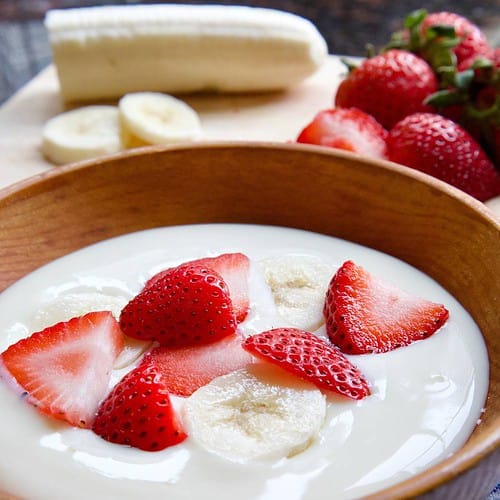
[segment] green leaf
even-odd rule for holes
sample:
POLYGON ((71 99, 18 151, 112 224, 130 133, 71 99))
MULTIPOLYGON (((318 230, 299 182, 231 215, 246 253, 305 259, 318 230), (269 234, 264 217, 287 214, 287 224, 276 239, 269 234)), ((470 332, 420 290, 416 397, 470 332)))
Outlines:
POLYGON ((455 73, 454 85, 459 89, 465 90, 465 89, 469 88, 474 79, 474 70, 468 69, 463 71, 455 73))
POLYGON ((346 66, 349 73, 356 69, 358 66, 347 59, 343 58, 341 58, 341 62, 346 66))
POLYGON ((424 100, 424 104, 427 104, 439 109, 440 109, 456 104, 460 104, 464 102, 464 97, 459 93, 455 91, 445 90, 441 90, 434 93, 429 96, 424 100))
POLYGON ((410 30, 415 27, 420 25, 423 21, 427 15, 427 9, 419 9, 411 12, 407 15, 404 21, 404 26, 410 30))
POLYGON ((430 47, 428 56, 430 64, 435 70, 439 72, 441 68, 448 67, 456 68, 456 56, 452 51, 445 47, 438 45, 434 45, 430 47))
POLYGON ((479 57, 475 59, 472 65, 473 70, 474 69, 492 69, 494 66, 493 61, 485 57, 479 56, 479 57))
POLYGON ((375 47, 373 44, 369 43, 368 42, 365 46, 365 54, 366 58, 370 58, 374 56, 375 54, 375 47))
POLYGON ((448 38, 440 39, 439 42, 442 47, 448 48, 452 48, 457 46, 461 43, 461 39, 457 37, 453 37, 455 38, 448 38))
POLYGON ((450 25, 434 25, 427 28, 425 34, 428 39, 433 39, 438 37, 449 38, 456 38, 456 33, 454 27, 450 25))

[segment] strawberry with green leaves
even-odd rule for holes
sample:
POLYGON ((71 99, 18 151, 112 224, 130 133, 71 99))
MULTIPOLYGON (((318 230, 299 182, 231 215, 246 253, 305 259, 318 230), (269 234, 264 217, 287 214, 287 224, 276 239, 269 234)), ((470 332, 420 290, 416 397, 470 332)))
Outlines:
POLYGON ((124 377, 101 404, 98 409, 92 428, 95 433, 108 441, 133 447, 146 451, 159 451, 167 447, 181 443, 187 436, 174 411, 168 390, 163 381, 162 374, 154 364, 144 362, 124 377))
POLYGON ((497 167, 500 168, 500 146, 498 140, 500 133, 500 77, 498 59, 498 49, 493 49, 489 44, 484 33, 471 21, 454 13, 443 11, 429 14, 424 8, 409 14, 404 21, 405 29, 393 34, 390 42, 384 50, 390 50, 395 48, 409 51, 427 61, 435 74, 440 87, 426 98, 425 102, 432 110, 455 121, 468 131, 479 143, 497 167))
POLYGON ((433 335, 448 320, 449 312, 444 306, 409 294, 379 279, 352 261, 346 261, 338 270, 330 282, 325 301, 324 311, 327 333, 331 341, 346 354, 362 354, 387 352, 433 335))
POLYGON ((440 115, 432 113, 418 113, 406 117, 393 127, 389 133, 387 141, 389 159, 393 161, 424 172, 448 183, 468 193, 481 201, 485 201, 500 194, 500 175, 481 147, 470 134, 456 123, 440 115))
POLYGON ((104 311, 90 313, 67 321, 58 323, 17 342, 1 354, 0 360, 6 370, 4 377, 23 393, 25 400, 37 408, 40 412, 78 427, 89 428, 92 424, 98 405, 107 392, 113 364, 123 347, 123 335, 111 312, 104 311))
POLYGON ((431 36, 436 38, 436 42, 439 42, 440 31, 453 29, 453 34, 458 40, 452 49, 457 59, 457 65, 467 59, 486 53, 489 49, 489 45, 485 35, 478 26, 473 23, 468 19, 455 13, 446 11, 442 11, 427 14, 424 18, 421 25, 421 32, 425 37, 427 33, 431 33, 431 36))
POLYGON ((391 39, 385 50, 400 49, 409 51, 423 58, 430 64, 434 71, 439 72, 440 67, 460 64, 463 60, 486 54, 490 49, 487 39, 479 27, 466 18, 455 13, 445 11, 429 13, 424 9, 419 9, 409 13, 404 20, 404 29, 392 34, 391 39))
POLYGON ((387 131, 371 116, 355 108, 335 108, 320 111, 314 118, 300 133, 297 139, 298 143, 312 144, 345 150, 381 159, 386 159, 386 141, 387 131))

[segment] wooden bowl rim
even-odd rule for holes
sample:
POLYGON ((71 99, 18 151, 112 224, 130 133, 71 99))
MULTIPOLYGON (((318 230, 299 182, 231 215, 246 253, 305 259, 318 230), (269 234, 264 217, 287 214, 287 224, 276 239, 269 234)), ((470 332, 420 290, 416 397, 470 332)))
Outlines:
POLYGON ((447 183, 425 173, 412 168, 383 159, 371 158, 347 151, 308 144, 265 141, 201 141, 199 142, 182 144, 145 146, 105 155, 95 159, 84 160, 60 166, 54 166, 47 170, 16 182, 0 189, 0 201, 21 190, 26 189, 52 178, 61 176, 71 172, 92 168, 117 160, 173 151, 220 149, 261 149, 309 152, 325 156, 344 159, 353 162, 357 161, 383 170, 387 170, 402 176, 411 178, 418 182, 426 184, 430 187, 460 201, 471 208, 500 229, 500 220, 486 205, 463 191, 447 183))
MULTIPOLYGON (((493 225, 500 233, 500 221, 494 213, 482 203, 464 192, 442 181, 424 173, 389 161, 369 158, 353 153, 310 145, 290 143, 254 141, 208 141, 196 143, 162 146, 147 146, 53 168, 0 189, 0 203, 8 202, 9 198, 21 195, 29 196, 34 188, 43 190, 44 184, 54 178, 61 177, 76 171, 98 168, 107 163, 123 159, 166 153, 171 151, 204 150, 233 150, 258 149, 281 150, 285 152, 301 151, 315 153, 323 156, 343 159, 352 163, 359 162, 412 179, 444 194, 467 206, 486 223, 493 225)), ((381 491, 365 497, 372 500, 384 500, 388 498, 409 498, 432 490, 455 478, 460 474, 473 467, 500 447, 500 415, 494 419, 499 423, 497 432, 491 432, 465 452, 461 449, 448 458, 439 462, 430 468, 413 477, 381 491)))

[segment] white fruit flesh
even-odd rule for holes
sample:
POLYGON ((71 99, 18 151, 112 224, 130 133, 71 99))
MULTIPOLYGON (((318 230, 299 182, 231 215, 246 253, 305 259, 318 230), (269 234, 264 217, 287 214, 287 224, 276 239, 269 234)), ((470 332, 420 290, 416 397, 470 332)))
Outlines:
POLYGON ((250 368, 237 371, 217 378, 207 385, 199 389, 186 401, 185 414, 190 437, 204 448, 232 461, 242 462, 260 460, 274 460, 292 456, 306 449, 317 437, 324 420, 326 411, 325 397, 318 389, 297 379, 281 374, 281 370, 261 364, 255 364, 250 368))
POLYGON ((42 137, 42 152, 51 162, 60 165, 96 157, 117 152, 122 149, 119 128, 118 110, 115 106, 96 105, 79 108, 60 114, 48 121, 44 127, 42 137))
POLYGON ((299 255, 284 256, 267 258, 259 262, 264 274, 266 281, 270 288, 279 314, 292 326, 309 331, 313 331, 320 327, 324 321, 323 312, 323 306, 328 285, 335 271, 334 267, 317 258, 299 255))
POLYGON ((182 101, 166 94, 151 92, 138 92, 125 95, 119 102, 120 122, 123 142, 129 148, 141 143, 150 144, 170 144, 197 140, 201 135, 201 125, 198 115, 192 108, 182 101))
MULTIPOLYGON (((33 332, 42 330, 47 327, 62 321, 67 321, 74 317, 82 316, 88 312, 110 310, 117 320, 119 318, 121 310, 129 300, 125 297, 106 294, 95 292, 90 293, 69 293, 59 296, 55 299, 43 305, 34 315, 31 323, 33 332)), ((149 343, 126 337, 125 336, 123 349, 115 360, 114 365, 114 369, 121 369, 135 361, 148 347, 149 343)))
POLYGON ((36 311, 32 320, 32 326, 35 332, 60 321, 67 321, 72 318, 83 315, 89 312, 95 311, 110 310, 117 320, 120 314, 121 310, 128 301, 125 297, 114 296, 96 292, 89 292, 85 293, 69 293, 59 296, 55 299, 43 305, 43 307, 36 311))
POLYGON ((116 97, 132 92, 150 90, 176 94, 199 91, 217 91, 244 92, 277 90, 296 84, 317 70, 326 59, 327 47, 324 39, 311 22, 301 17, 277 10, 239 6, 187 5, 164 5, 112 6, 48 11, 45 21, 59 77, 62 94, 65 100, 83 100, 116 97))

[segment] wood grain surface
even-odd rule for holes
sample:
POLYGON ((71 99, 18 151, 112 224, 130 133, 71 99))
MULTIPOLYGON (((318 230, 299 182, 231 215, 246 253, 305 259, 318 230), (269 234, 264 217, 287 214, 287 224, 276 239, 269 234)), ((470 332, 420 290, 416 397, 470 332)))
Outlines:
MULTIPOLYGON (((256 95, 203 95, 183 96, 184 100, 197 111, 200 116, 203 132, 203 141, 272 141, 287 142, 295 140, 301 129, 321 110, 332 106, 334 93, 345 73, 345 67, 338 56, 331 55, 323 67, 300 85, 282 92, 256 95)), ((52 117, 68 109, 61 101, 55 69, 51 65, 30 82, 0 108, 0 188, 4 187, 42 172, 56 168, 44 158, 40 148, 43 125, 52 117)), ((487 201, 485 205, 500 217, 500 196, 487 201)))
POLYGON ((453 188, 416 171, 385 162, 372 162, 350 154, 309 146, 249 143, 218 144, 189 147, 151 148, 50 171, 0 192, 0 290, 41 265, 67 253, 103 239, 142 229, 179 224, 225 222, 279 225, 309 230, 347 239, 386 252, 412 264, 434 278, 453 294, 472 315, 484 334, 490 358, 490 386, 485 412, 470 439, 460 452, 426 472, 370 498, 375 499, 408 498, 439 488, 429 498, 476 498, 479 481, 468 481, 477 488, 468 496, 446 496, 457 482, 447 483, 488 457, 500 446, 500 338, 498 334, 500 290, 500 223, 484 205, 453 188))

